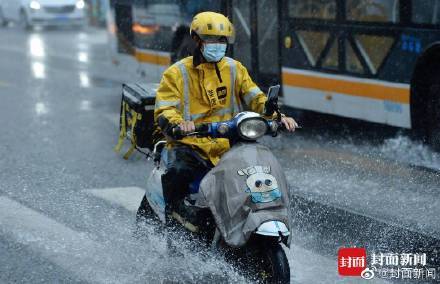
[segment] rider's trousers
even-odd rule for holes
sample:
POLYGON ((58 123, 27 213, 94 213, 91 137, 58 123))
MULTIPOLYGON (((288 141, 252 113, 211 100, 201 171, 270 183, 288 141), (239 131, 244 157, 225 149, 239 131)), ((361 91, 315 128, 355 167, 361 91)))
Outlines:
POLYGON ((206 174, 213 166, 210 161, 203 159, 197 152, 187 145, 176 145, 176 146, 168 150, 168 157, 166 174, 162 175, 162 186, 165 200, 168 206, 175 207, 189 192, 189 187, 190 183, 206 174))

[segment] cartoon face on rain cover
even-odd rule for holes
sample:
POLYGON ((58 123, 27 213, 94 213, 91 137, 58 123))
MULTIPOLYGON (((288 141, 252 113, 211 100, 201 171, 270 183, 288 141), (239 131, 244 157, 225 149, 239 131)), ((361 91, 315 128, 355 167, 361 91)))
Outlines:
POLYGON ((246 181, 247 187, 246 192, 251 193, 252 202, 257 203, 263 203, 272 202, 276 200, 281 197, 281 192, 278 187, 278 184, 274 176, 270 175, 270 167, 254 166, 239 170, 238 173, 241 176, 248 176, 246 181))

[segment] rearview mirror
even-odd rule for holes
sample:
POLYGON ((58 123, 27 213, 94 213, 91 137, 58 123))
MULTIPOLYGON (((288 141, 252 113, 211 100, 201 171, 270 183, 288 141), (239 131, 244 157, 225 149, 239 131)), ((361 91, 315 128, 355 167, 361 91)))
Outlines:
POLYGON ((280 85, 274 85, 269 88, 267 98, 268 96, 268 101, 270 101, 277 102, 278 98, 278 94, 280 89, 280 85))
POLYGON ((278 100, 278 94, 280 89, 280 85, 274 85, 276 86, 271 86, 268 91, 267 100, 266 104, 265 105, 264 115, 268 116, 272 116, 275 111, 278 115, 279 113, 278 100))

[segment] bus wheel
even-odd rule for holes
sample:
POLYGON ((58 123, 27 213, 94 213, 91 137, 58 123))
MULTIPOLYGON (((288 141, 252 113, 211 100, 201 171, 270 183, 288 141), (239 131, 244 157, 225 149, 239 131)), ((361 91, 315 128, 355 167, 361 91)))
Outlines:
POLYGON ((429 93, 430 100, 429 101, 433 104, 430 107, 430 111, 429 113, 430 121, 428 138, 428 142, 435 151, 440 152, 440 84, 435 83, 430 86, 429 93))

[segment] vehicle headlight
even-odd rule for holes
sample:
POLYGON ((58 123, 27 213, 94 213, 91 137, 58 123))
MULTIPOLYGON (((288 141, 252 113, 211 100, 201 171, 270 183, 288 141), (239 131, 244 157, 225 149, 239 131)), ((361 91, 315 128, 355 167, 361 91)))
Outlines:
POLYGON ((243 139, 248 140, 256 140, 261 137, 265 135, 267 131, 267 126, 268 128, 266 121, 262 118, 258 117, 256 118, 252 118, 244 119, 238 126, 238 130, 239 134, 243 139))
POLYGON ((38 10, 41 9, 41 4, 37 1, 34 0, 30 2, 29 7, 34 10, 38 10))
POLYGON ((82 0, 78 1, 76 3, 76 8, 79 9, 83 9, 85 6, 85 2, 82 0))

